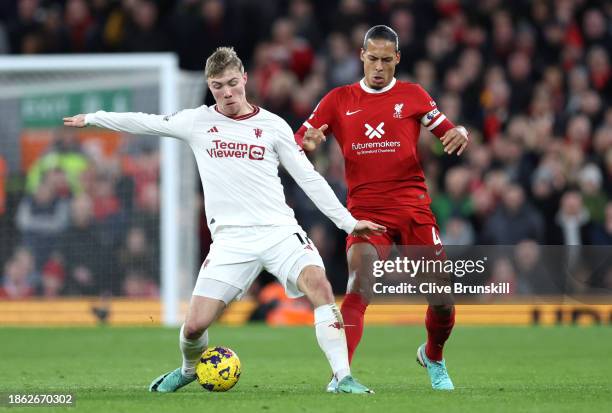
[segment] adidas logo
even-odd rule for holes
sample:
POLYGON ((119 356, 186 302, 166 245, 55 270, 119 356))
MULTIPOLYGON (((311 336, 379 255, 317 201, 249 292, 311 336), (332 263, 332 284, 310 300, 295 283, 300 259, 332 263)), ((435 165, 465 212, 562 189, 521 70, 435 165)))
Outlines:
POLYGON ((216 126, 212 126, 214 127, 210 129, 206 132, 209 133, 217 133, 219 132, 216 126))

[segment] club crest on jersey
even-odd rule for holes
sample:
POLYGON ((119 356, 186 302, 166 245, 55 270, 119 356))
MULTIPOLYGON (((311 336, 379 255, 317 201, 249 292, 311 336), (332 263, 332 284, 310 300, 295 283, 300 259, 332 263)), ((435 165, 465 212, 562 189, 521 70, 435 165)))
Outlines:
POLYGON ((402 111, 404 104, 402 103, 396 103, 394 107, 394 112, 393 117, 398 119, 402 117, 402 111))
POLYGON ((370 125, 367 123, 364 125, 366 129, 365 135, 370 139, 376 138, 381 139, 382 137, 385 133, 384 129, 383 131, 384 122, 380 122, 375 128, 370 125))
POLYGON ((263 131, 262 129, 258 128, 254 128, 254 133, 256 138, 258 138, 262 137, 263 131))

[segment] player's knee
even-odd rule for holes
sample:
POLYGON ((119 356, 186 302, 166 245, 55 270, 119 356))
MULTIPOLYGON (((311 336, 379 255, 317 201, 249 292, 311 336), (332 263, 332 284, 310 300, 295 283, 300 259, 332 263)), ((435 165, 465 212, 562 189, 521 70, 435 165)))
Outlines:
POLYGON ((324 271, 322 268, 315 266, 307 266, 301 273, 299 283, 300 290, 310 297, 315 296, 326 301, 333 301, 333 294, 331 286, 327 279, 324 271))

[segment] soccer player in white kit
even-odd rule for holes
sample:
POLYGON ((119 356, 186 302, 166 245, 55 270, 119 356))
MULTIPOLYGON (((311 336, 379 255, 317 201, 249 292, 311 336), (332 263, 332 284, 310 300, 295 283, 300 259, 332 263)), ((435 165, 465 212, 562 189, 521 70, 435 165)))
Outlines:
POLYGON ((245 91, 247 77, 240 59, 232 48, 220 47, 206 60, 205 75, 217 105, 183 110, 169 116, 134 113, 110 113, 101 111, 64 118, 64 125, 76 127, 91 125, 123 132, 174 137, 185 141, 194 152, 203 185, 207 219, 213 240, 210 251, 200 270, 186 319, 180 331, 180 347, 183 359, 182 366, 155 379, 148 388, 153 392, 173 392, 195 380, 195 367, 208 343, 208 329, 232 300, 243 295, 261 271, 265 269, 277 277, 290 297, 306 295, 313 305, 316 337, 338 381, 337 393, 371 393, 370 389, 353 379, 350 370, 343 322, 317 250, 295 219, 293 211, 286 204, 277 168, 280 162, 320 210, 340 228, 350 234, 363 236, 381 234, 386 227, 367 221, 357 221, 339 201, 327 183, 316 171, 294 139, 292 130, 285 121, 276 115, 247 102, 245 91))

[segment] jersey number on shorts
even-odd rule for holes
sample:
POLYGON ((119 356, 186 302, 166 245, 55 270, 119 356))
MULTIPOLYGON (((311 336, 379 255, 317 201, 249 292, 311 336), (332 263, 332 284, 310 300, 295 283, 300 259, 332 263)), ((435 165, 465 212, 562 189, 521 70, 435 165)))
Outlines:
POLYGON ((433 241, 434 245, 442 245, 442 242, 437 232, 435 227, 432 227, 432 233, 433 241))

